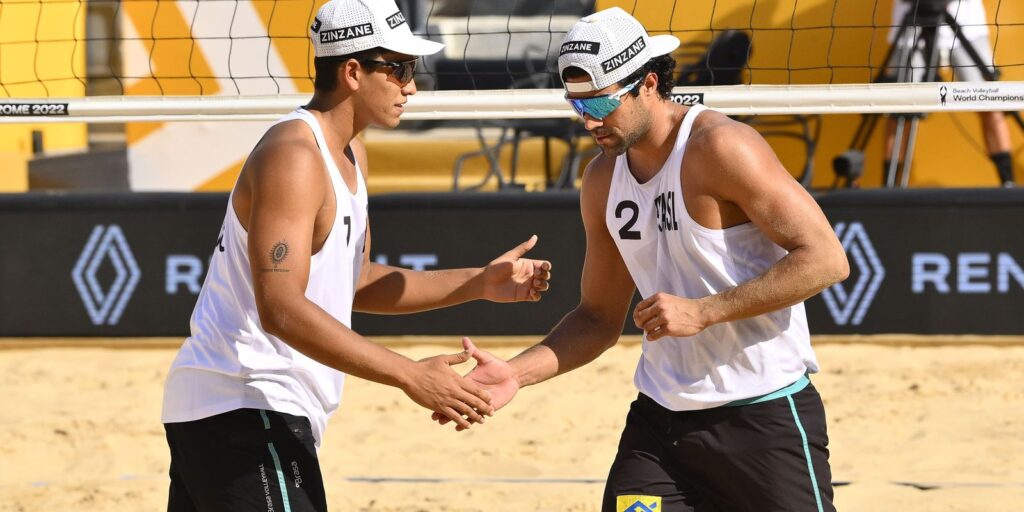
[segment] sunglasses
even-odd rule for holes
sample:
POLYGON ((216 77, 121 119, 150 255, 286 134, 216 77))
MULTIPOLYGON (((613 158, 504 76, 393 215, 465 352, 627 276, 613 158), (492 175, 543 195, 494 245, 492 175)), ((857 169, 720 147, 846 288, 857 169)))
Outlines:
POLYGON ((620 99, 636 87, 641 81, 637 80, 616 92, 606 95, 584 98, 569 98, 567 92, 565 98, 577 114, 582 118, 588 115, 597 120, 602 120, 609 115, 618 107, 622 104, 620 99))
POLYGON ((390 68, 388 74, 394 77, 401 87, 407 85, 413 78, 417 64, 417 58, 405 61, 397 62, 393 61, 373 60, 359 60, 361 64, 373 66, 385 66, 390 68))

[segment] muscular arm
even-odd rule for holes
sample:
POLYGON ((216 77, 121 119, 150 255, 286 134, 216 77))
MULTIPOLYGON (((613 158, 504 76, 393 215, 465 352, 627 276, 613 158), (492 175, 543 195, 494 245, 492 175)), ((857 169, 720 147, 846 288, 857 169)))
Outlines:
POLYGON ((704 326, 751 317, 790 306, 805 300, 829 286, 846 278, 849 268, 845 252, 817 203, 785 170, 770 147, 756 131, 744 124, 729 121, 709 128, 695 142, 688 152, 687 172, 697 172, 706 185, 705 191, 722 204, 733 205, 771 240, 789 252, 760 276, 732 288, 698 301, 701 319, 704 326))
POLYGON ((400 388, 418 404, 447 416, 467 428, 469 424, 462 416, 478 422, 482 417, 475 411, 490 412, 486 395, 474 385, 466 383, 446 365, 459 362, 459 357, 443 356, 416 362, 363 338, 304 296, 309 278, 314 229, 329 183, 320 153, 313 143, 296 138, 284 138, 257 148, 243 170, 249 200, 247 213, 248 249, 256 303, 262 328, 318 362, 355 376, 400 388))
MULTIPOLYGON (((534 237, 504 254, 484 267, 444 270, 418 271, 380 264, 369 261, 371 233, 368 228, 363 268, 357 288, 354 306, 357 311, 384 314, 397 314, 417 312, 441 308, 479 299, 484 299, 498 302, 537 301, 548 288, 551 266, 550 262, 521 258, 537 242, 534 237)), ((352 144, 353 153, 360 163, 361 169, 366 169, 366 154, 362 144, 354 140, 352 144)))
POLYGON ((404 368, 411 364, 410 360, 364 339, 305 297, 309 276, 314 226, 318 212, 322 206, 328 184, 320 155, 316 148, 293 140, 257 150, 246 166, 245 173, 251 196, 248 220, 248 248, 256 302, 263 328, 319 362, 352 375, 392 386, 400 386, 404 368))
MULTIPOLYGON (((492 405, 497 409, 507 404, 521 387, 539 383, 587 364, 616 343, 620 336, 635 286, 605 225, 604 214, 607 201, 613 160, 600 155, 587 166, 581 193, 581 209, 587 240, 587 246, 581 284, 581 299, 579 305, 565 316, 541 342, 529 348, 508 362, 502 361, 487 353, 473 348, 478 365, 466 378, 481 385, 491 393, 492 405)), ((448 420, 436 414, 432 417, 444 425, 448 420)))
POLYGON ((356 309, 363 312, 397 314, 423 311, 455 305, 484 297, 480 278, 483 269, 461 269, 430 271, 417 271, 370 262, 360 284, 355 303, 356 309))
MULTIPOLYGON (((396 314, 416 312, 449 306, 473 300, 481 296, 480 286, 473 286, 472 280, 480 274, 479 269, 462 269, 419 272, 370 261, 371 235, 368 221, 364 261, 354 300, 354 310, 362 312, 396 314)), ((350 145, 366 183, 368 166, 366 148, 359 139, 353 139, 350 145)))
POLYGON ((587 246, 581 284, 581 299, 579 305, 562 319, 543 341, 510 360, 520 386, 532 385, 577 368, 592 361, 618 341, 635 287, 633 282, 605 225, 605 211, 610 181, 612 160, 601 155, 590 164, 584 177, 581 195, 581 211, 586 234, 587 246))

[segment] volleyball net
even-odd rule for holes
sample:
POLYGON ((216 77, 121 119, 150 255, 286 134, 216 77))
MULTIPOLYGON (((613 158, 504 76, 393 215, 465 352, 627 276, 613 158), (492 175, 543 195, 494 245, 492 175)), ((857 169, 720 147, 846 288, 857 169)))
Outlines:
MULTIPOLYGON (((407 119, 566 118, 574 115, 564 102, 556 62, 560 38, 582 15, 616 5, 632 13, 653 33, 679 36, 676 101, 704 103, 728 114, 889 113, 952 110, 1018 110, 1024 107, 1024 53, 1014 50, 1024 43, 1024 4, 1002 0, 747 0, 741 2, 664 0, 508 0, 410 0, 398 2, 415 33, 447 44, 440 54, 423 59, 415 75, 420 92, 410 100, 407 119), (977 64, 957 58, 964 41, 974 44, 1000 80, 993 83, 976 74, 970 82, 954 81, 977 64), (922 83, 932 50, 925 45, 932 32, 938 66, 954 72, 933 77, 948 82, 922 83), (914 49, 899 57, 895 42, 901 31, 913 40, 914 49)), ((304 102, 312 92, 313 69, 308 27, 323 0, 3 0, 0 4, 0 122, 96 122, 272 119, 304 102)))

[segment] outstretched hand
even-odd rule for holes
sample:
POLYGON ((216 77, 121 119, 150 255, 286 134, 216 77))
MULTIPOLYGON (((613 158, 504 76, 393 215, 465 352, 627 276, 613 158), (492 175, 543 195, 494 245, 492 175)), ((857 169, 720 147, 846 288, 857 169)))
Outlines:
MULTIPOLYGON (((511 401, 519 389, 519 383, 511 366, 505 361, 477 348, 469 338, 463 338, 463 346, 472 358, 476 360, 477 365, 465 378, 490 394, 490 406, 496 411, 511 401)), ((452 419, 436 412, 432 416, 433 420, 445 425, 452 419)), ((469 427, 458 423, 455 430, 462 431, 469 427)))
POLYGON ((551 263, 548 261, 523 258, 524 254, 533 248, 537 242, 537 236, 533 235, 526 241, 495 259, 486 266, 483 273, 484 283, 484 298, 496 302, 539 301, 541 294, 549 289, 549 281, 551 274, 551 263))

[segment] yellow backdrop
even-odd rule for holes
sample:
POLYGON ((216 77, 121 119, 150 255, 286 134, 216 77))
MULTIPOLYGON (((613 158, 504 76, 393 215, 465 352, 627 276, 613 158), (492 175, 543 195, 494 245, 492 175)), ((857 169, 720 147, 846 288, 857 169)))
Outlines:
MULTIPOLYGON (((873 73, 866 67, 881 64, 887 49, 886 37, 892 0, 673 0, 598 0, 598 9, 618 5, 633 12, 654 33, 674 32, 688 48, 707 42, 715 31, 743 28, 753 35, 752 83, 841 83, 869 81, 873 73)), ((85 57, 85 5, 59 0, 3 3, 0 27, 0 97, 75 97, 84 95, 85 57)), ((126 94, 236 94, 230 81, 182 76, 217 76, 223 72, 206 52, 215 52, 214 42, 193 44, 187 38, 201 28, 190 23, 196 8, 216 8, 218 3, 160 5, 150 0, 123 3, 121 25, 134 38, 128 53, 153 57, 144 64, 158 77, 126 82, 126 94)), ((996 174, 986 155, 977 114, 932 114, 922 123, 911 181, 912 186, 995 186, 996 174)), ((251 1, 252 25, 274 38, 280 76, 307 76, 312 62, 305 33, 313 12, 325 0, 314 0, 313 4, 298 2, 302 7, 268 1, 251 1)), ((81 149, 86 146, 86 127, 82 124, 0 126, 0 190, 24 189, 24 162, 31 154, 31 131, 42 129, 47 150, 81 149)), ((1024 80, 1020 47, 1024 42, 1024 2, 985 0, 989 23, 999 23, 991 35, 997 65, 1004 64, 1003 80, 1024 80)), ((859 120, 857 115, 825 115, 822 134, 814 163, 816 188, 832 184, 831 159, 846 149, 859 120)), ((241 153, 196 183, 192 189, 217 190, 229 188, 243 160, 241 153)), ((803 166, 803 145, 787 138, 769 137, 784 163, 795 175, 803 166)), ((881 128, 868 146, 864 187, 881 184, 881 128)), ((133 123, 127 129, 128 144, 135 145, 168 131, 160 123, 133 123)), ((309 92, 312 86, 305 79, 285 80, 281 92, 309 92)), ((1014 153, 1019 168, 1022 138, 1020 129, 1011 123, 1014 153)))
MULTIPOLYGON (((636 4, 635 16, 653 33, 673 32, 685 43, 707 43, 712 30, 743 29, 752 34, 751 68, 761 68, 748 78, 759 84, 861 83, 873 78, 866 66, 880 66, 886 55, 892 0, 765 0, 751 1, 689 0, 685 1, 659 0, 598 0, 598 9, 617 5, 628 11, 636 4)), ((922 187, 960 187, 995 186, 998 182, 996 173, 986 154, 979 118, 975 113, 932 114, 921 123, 911 177, 911 185, 922 187)), ((990 29, 990 39, 995 46, 994 58, 997 65, 1004 64, 1002 80, 1024 81, 1024 24, 1024 2, 984 0, 989 25, 998 22, 999 28, 990 29)), ((847 149, 860 118, 854 114, 824 116, 822 134, 814 163, 815 172, 814 187, 826 187, 832 185, 831 159, 847 149)), ((882 126, 878 126, 867 149, 863 186, 879 186, 882 181, 882 126)), ((803 167, 804 157, 802 147, 794 141, 773 137, 770 141, 787 167, 795 174, 803 167)), ((1021 156, 1022 137, 1020 126, 1010 124, 1018 182, 1023 182, 1024 160, 1021 156)))
MULTIPOLYGON (((63 0, 43 0, 36 2, 0 1, 0 85, 0 102, 5 98, 47 97, 82 97, 85 91, 85 46, 82 42, 85 31, 85 9, 80 5, 63 0)), ((28 124, 0 125, 0 192, 25 190, 27 186, 26 162, 32 153, 32 131, 41 130, 46 150, 67 150, 82 149, 86 147, 86 127, 80 123, 62 123, 58 124, 28 124)))

